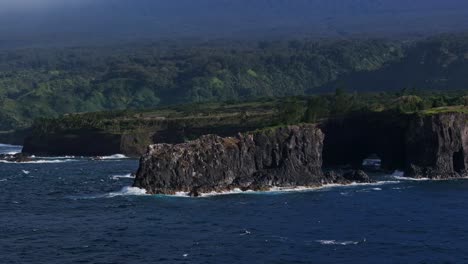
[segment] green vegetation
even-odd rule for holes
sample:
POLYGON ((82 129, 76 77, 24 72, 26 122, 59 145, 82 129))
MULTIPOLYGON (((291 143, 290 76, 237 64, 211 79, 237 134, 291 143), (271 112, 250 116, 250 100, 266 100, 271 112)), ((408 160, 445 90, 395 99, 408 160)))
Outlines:
POLYGON ((154 131, 164 127, 174 131, 199 128, 205 130, 209 128, 235 127, 252 129, 300 123, 314 123, 325 118, 337 118, 353 113, 363 113, 388 111, 398 113, 423 113, 463 111, 467 111, 467 107, 463 106, 464 98, 468 95, 468 91, 448 92, 421 92, 408 95, 408 90, 395 93, 348 93, 342 90, 338 90, 333 94, 276 98, 266 98, 258 100, 243 102, 209 103, 202 103, 163 107, 155 109, 137 110, 128 110, 73 114, 68 114, 58 118, 46 118, 38 119, 33 127, 36 134, 47 134, 64 131, 86 129, 104 131, 108 133, 121 134, 132 133, 136 131, 154 131), (439 107, 440 102, 444 102, 445 107, 439 107))
MULTIPOLYGON (((412 43, 381 40, 358 40, 313 42, 304 40, 285 42, 238 43, 234 44, 218 43, 193 44, 161 43, 134 46, 54 49, 34 49, 0 52, 0 131, 29 127, 36 118, 55 118, 67 113, 94 112, 113 110, 123 110, 110 112, 68 116, 66 120, 76 119, 78 124, 91 115, 93 122, 102 122, 91 126, 117 127, 113 122, 96 120, 137 117, 138 121, 124 120, 131 128, 147 116, 154 121, 155 116, 181 118, 210 112, 222 104, 202 104, 209 102, 229 101, 233 102, 258 100, 263 97, 289 97, 278 101, 282 106, 271 105, 278 100, 263 100, 262 105, 278 112, 280 122, 287 123, 302 121, 313 122, 328 115, 338 115, 364 108, 376 111, 385 109, 391 105, 401 111, 413 111, 456 104, 468 104, 466 93, 421 93, 428 90, 462 90, 468 88, 468 36, 445 36, 412 43), (377 93, 361 96, 360 91, 389 91, 383 94, 377 93), (138 109, 153 109, 158 107, 158 111, 131 111, 138 109), (175 104, 190 104, 182 107, 166 107, 175 104), (310 97, 323 92, 330 94, 310 97)), ((231 105, 234 112, 245 119, 249 119, 249 110, 242 110, 255 102, 245 104, 224 104, 225 110, 231 105)))
POLYGON ((429 109, 422 111, 421 113, 425 115, 431 115, 445 113, 461 113, 468 114, 468 106, 447 106, 445 107, 441 107, 429 109))

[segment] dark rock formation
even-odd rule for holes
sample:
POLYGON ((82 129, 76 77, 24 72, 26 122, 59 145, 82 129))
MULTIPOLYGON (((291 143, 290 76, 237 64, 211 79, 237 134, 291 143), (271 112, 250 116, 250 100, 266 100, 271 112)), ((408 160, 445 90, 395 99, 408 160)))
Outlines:
MULTIPOLYGON (((152 124, 148 124, 122 131, 108 131, 100 129, 91 128, 69 129, 56 128, 50 131, 40 131, 34 130, 25 138, 23 152, 29 155, 56 156, 70 155, 83 156, 103 156, 115 154, 123 154, 130 157, 139 157, 145 153, 149 144, 164 143, 176 144, 182 143, 188 138, 197 138, 203 135, 212 134, 220 136, 235 136, 237 133, 255 130, 259 127, 270 126, 271 123, 256 125, 229 120, 218 120, 220 124, 216 124, 190 123, 182 123, 182 121, 170 121, 160 120, 152 124)), ((217 119, 211 122, 216 123, 217 119)))
POLYGON ((407 175, 414 177, 424 177, 436 179, 460 177, 468 177, 468 114, 462 113, 446 113, 442 114, 427 115, 420 117, 415 117, 409 126, 406 139, 407 175))
POLYGON ((352 182, 358 182, 367 183, 371 182, 371 180, 370 178, 364 171, 360 170, 356 170, 354 171, 350 171, 344 174, 343 175, 342 177, 346 180, 352 182))
POLYGON ((96 156, 117 154, 121 153, 122 137, 123 136, 90 129, 82 129, 78 130, 74 130, 62 131, 59 133, 50 132, 52 133, 33 133, 28 137, 25 140, 22 152, 28 155, 59 156, 67 155, 88 156, 96 156))
POLYGON ((10 162, 16 162, 20 163, 23 162, 27 162, 32 161, 31 157, 28 156, 22 153, 17 153, 19 154, 0 154, 0 160, 2 160, 10 162))
POLYGON ((325 167, 350 166, 355 169, 362 169, 363 160, 375 154, 382 160, 382 168, 386 170, 404 170, 405 166, 405 141, 407 128, 412 116, 391 112, 365 112, 351 114, 341 118, 330 119, 320 124, 320 126, 325 135, 323 159, 325 167))
POLYGON ((286 187, 320 185, 324 177, 321 170, 323 133, 313 125, 306 126, 294 126, 268 130, 225 138, 212 135, 204 136, 197 140, 177 145, 160 144, 150 146, 148 152, 141 159, 134 186, 146 189, 150 194, 172 194, 176 192, 187 192, 193 195, 206 192, 231 190, 235 188, 260 190, 275 186, 286 187))
POLYGON ((370 113, 361 113, 347 116, 343 118, 329 120, 323 123, 321 127, 325 134, 324 151, 324 167, 349 165, 355 169, 360 169, 365 158, 375 153, 381 158, 383 170, 403 170, 408 177, 424 177, 436 179, 460 177, 468 177, 468 155, 468 114, 459 109, 453 112, 439 113, 403 114, 394 112, 370 113))
POLYGON ((197 140, 177 145, 162 144, 150 146, 148 152, 142 157, 134 185, 145 189, 152 194, 173 194, 177 192, 185 192, 195 196, 201 193, 226 191, 238 188, 244 190, 263 190, 273 187, 318 186, 329 183, 346 184, 353 182, 371 182, 369 176, 359 169, 363 159, 372 153, 376 153, 381 157, 384 168, 389 170, 404 169, 407 176, 418 177, 441 178, 464 177, 468 176, 468 119, 466 113, 447 113, 416 115, 408 115, 392 113, 374 113, 367 116, 354 116, 340 120, 332 120, 320 125, 324 132, 316 125, 305 125, 271 129, 225 138, 212 135, 204 136, 197 140), (351 164, 354 170, 343 172, 332 171, 322 172, 322 149, 328 165, 338 165, 351 164))
POLYGON ((358 183, 372 183, 373 181, 364 171, 360 170, 350 170, 346 171, 336 170, 331 170, 324 173, 327 183, 340 184, 347 185, 345 184, 358 183))
POLYGON ((370 180, 365 173, 354 173, 343 175, 332 172, 322 174, 322 151, 324 135, 315 125, 300 125, 266 130, 225 138, 212 135, 204 136, 197 140, 177 145, 161 144, 150 146, 148 152, 141 159, 134 186, 146 189, 149 194, 173 194, 177 192, 185 192, 197 197, 200 193, 228 191, 237 188, 243 190, 266 190, 272 187, 320 186, 329 183, 335 183, 346 184, 354 181, 369 182, 370 180))

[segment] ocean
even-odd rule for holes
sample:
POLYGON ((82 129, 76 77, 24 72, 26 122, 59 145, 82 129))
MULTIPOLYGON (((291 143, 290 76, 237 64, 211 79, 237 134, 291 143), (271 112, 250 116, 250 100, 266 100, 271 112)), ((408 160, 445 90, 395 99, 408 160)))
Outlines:
MULTIPOLYGON (((131 174, 138 168, 138 160, 118 155, 97 161, 79 157, 36 158, 30 163, 0 163, 0 263, 234 263, 468 263, 468 179, 437 181, 402 178, 400 173, 387 175, 373 175, 377 183, 260 193, 235 193, 197 198, 146 195, 144 191, 131 187, 133 180, 131 174)), ((21 147, 0 145, 0 153, 20 151, 21 147)))

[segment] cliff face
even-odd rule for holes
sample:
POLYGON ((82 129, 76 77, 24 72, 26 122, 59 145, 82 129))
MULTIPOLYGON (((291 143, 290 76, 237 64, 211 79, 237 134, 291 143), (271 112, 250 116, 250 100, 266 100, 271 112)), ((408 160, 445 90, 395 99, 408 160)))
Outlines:
POLYGON ((403 170, 405 166, 405 142, 406 132, 411 116, 392 112, 369 112, 352 114, 342 118, 331 119, 323 122, 320 126, 325 134, 324 151, 323 155, 325 167, 329 167, 349 165, 356 169, 362 166, 363 160, 375 154, 382 159, 382 168, 389 170, 403 170))
POLYGON ((212 135, 204 136, 197 140, 177 145, 164 144, 152 145, 141 159, 134 186, 146 189, 150 194, 173 194, 177 192, 186 192, 195 196, 200 193, 225 191, 237 188, 245 190, 263 190, 273 187, 318 186, 329 183, 369 182, 371 180, 363 173, 359 171, 342 174, 333 172, 322 173, 322 151, 327 160, 326 166, 343 165, 348 164, 357 169, 361 166, 362 160, 372 153, 376 153, 381 157, 384 168, 388 170, 404 169, 407 176, 432 178, 436 179, 468 176, 468 114, 462 113, 442 113, 430 115, 407 115, 387 113, 380 113, 373 116, 349 117, 342 120, 331 120, 319 126, 313 125, 302 125, 271 129, 225 138, 212 135))
POLYGON ((150 146, 147 152, 141 159, 134 186, 146 189, 150 194, 173 194, 177 192, 186 192, 196 195, 207 192, 231 190, 235 188, 261 190, 271 187, 318 186, 330 180, 322 174, 322 151, 324 135, 315 125, 302 125, 268 130, 246 134, 240 134, 236 137, 223 138, 212 135, 204 136, 197 140, 177 145, 160 144, 150 146))
POLYGON ((167 143, 176 144, 184 142, 187 138, 192 137, 198 138, 203 135, 210 134, 214 134, 222 136, 231 136, 241 132, 250 131, 255 129, 255 127, 238 125, 215 127, 203 127, 199 128, 187 127, 177 127, 169 126, 165 125, 125 132, 116 133, 95 129, 85 129, 63 130, 53 133, 33 133, 25 138, 23 153, 30 155, 42 155, 49 156, 60 155, 93 156, 100 156, 116 154, 124 154, 131 157, 139 157, 145 153, 148 145, 159 143, 167 143))
POLYGON ((463 177, 468 177, 468 114, 464 113, 445 113, 418 117, 411 122, 407 131, 406 144, 407 168, 407 174, 416 177, 425 177, 438 179, 442 178, 463 177))

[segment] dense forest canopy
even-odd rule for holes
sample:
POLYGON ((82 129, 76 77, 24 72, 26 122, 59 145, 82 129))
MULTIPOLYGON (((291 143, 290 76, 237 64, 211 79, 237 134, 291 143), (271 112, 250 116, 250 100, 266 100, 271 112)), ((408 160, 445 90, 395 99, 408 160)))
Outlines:
POLYGON ((403 89, 412 90, 462 90, 468 88, 468 37, 464 35, 437 37, 413 42, 381 40, 361 40, 314 41, 304 40, 245 42, 196 42, 190 43, 160 42, 122 46, 28 49, 0 52, 0 131, 29 126, 36 117, 55 117, 64 113, 100 111, 104 110, 152 108, 165 105, 207 101, 249 100, 260 97, 273 97, 335 92, 339 88, 349 92, 360 91, 399 91, 403 89))

